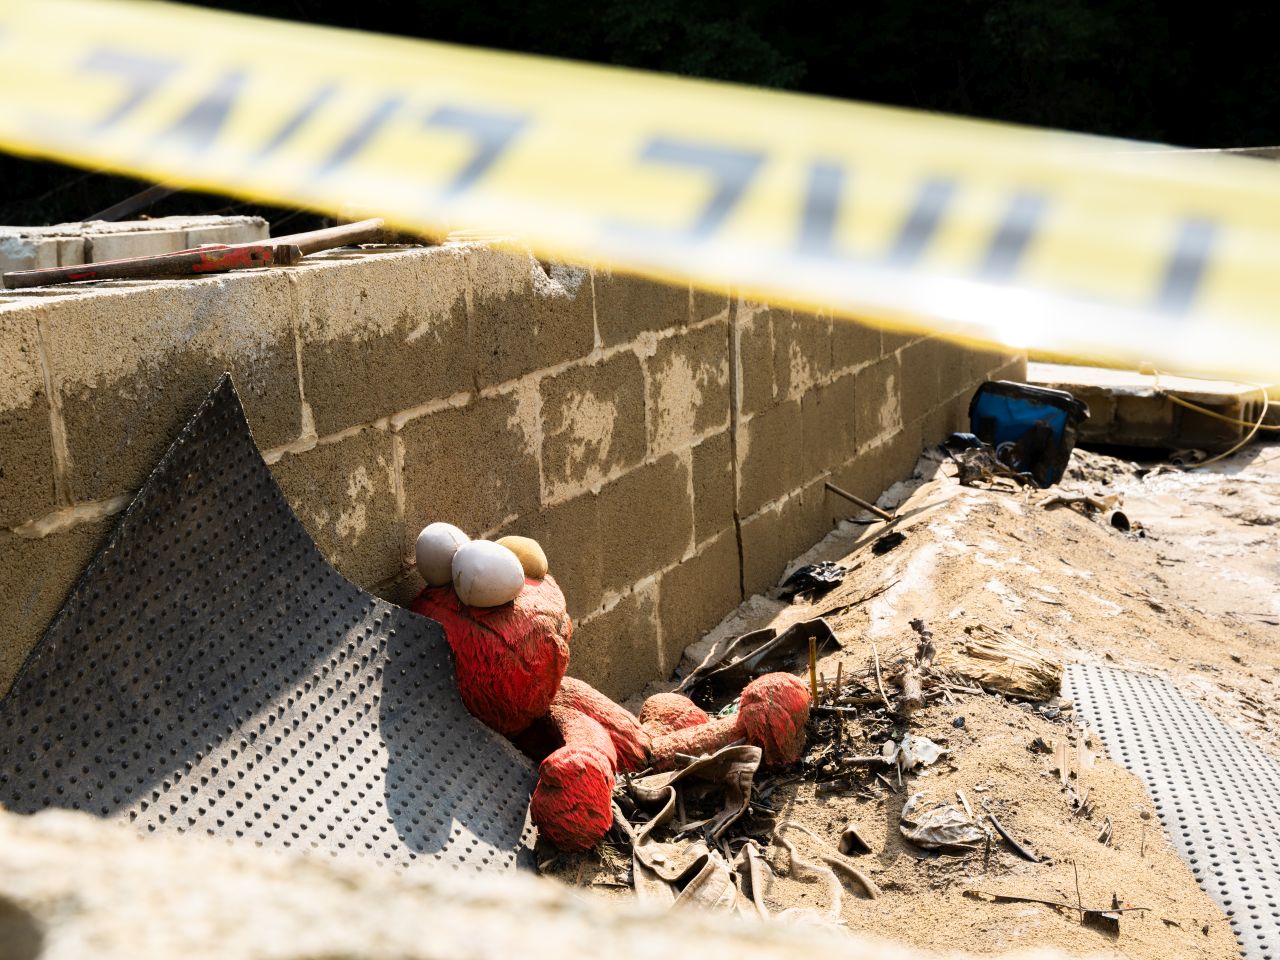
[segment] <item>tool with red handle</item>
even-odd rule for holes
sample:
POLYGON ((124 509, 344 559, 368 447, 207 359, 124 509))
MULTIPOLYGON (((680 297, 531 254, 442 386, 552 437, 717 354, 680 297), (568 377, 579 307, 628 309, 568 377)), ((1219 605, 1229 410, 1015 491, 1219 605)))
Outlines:
POLYGON ((276 238, 269 241, 228 245, 212 245, 160 255, 124 259, 72 266, 10 272, 3 275, 3 286, 14 289, 96 280, 157 278, 195 276, 261 267, 295 265, 307 254, 373 240, 382 233, 384 221, 376 218, 354 223, 276 238))

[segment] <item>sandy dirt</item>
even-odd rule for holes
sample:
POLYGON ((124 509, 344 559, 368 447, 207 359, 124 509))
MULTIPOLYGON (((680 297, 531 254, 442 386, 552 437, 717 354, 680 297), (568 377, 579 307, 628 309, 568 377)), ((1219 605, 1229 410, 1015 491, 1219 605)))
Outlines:
MULTIPOLYGON (((922 458, 915 480, 887 491, 880 505, 897 507, 903 542, 879 556, 870 546, 889 529, 882 523, 846 523, 795 564, 830 559, 853 569, 840 587, 812 603, 787 604, 772 596, 754 597, 685 655, 684 670, 747 630, 825 615, 844 646, 818 663, 825 679, 867 670, 874 644, 886 665, 916 647, 910 619, 925 619, 941 654, 976 623, 1003 630, 1061 662, 1105 662, 1164 675, 1232 726, 1280 757, 1275 685, 1280 679, 1280 605, 1272 588, 1280 571, 1280 446, 1258 446, 1204 471, 1185 473, 1079 452, 1061 489, 1118 496, 1135 529, 1125 533, 1070 506, 1041 506, 1047 492, 962 488, 937 458, 922 458)), ((1102 756, 1102 746, 1065 710, 1055 717, 996 695, 957 694, 891 726, 873 711, 844 720, 838 749, 856 755, 878 752, 882 740, 908 729, 948 748, 943 760, 900 785, 868 774, 846 789, 819 794, 814 779, 765 778, 767 807, 752 815, 743 832, 765 839, 777 820, 798 819, 834 845, 846 826, 854 823, 874 850, 856 862, 884 891, 874 902, 847 884, 842 921, 850 929, 932 949, 991 953, 1050 945, 1075 953, 1147 958, 1184 957, 1227 958, 1239 955, 1228 923, 1166 841, 1141 782, 1102 756), (1023 861, 1003 842, 964 856, 937 856, 908 844, 897 828, 902 806, 914 791, 957 804, 958 789, 981 815, 985 806, 1045 863, 1023 861), (1038 904, 992 902, 984 891, 1100 906, 1119 900, 1151 910, 1122 916, 1119 937, 1081 925, 1079 913, 1038 904), (1073 752, 1082 736, 1099 758, 1071 784, 1090 789, 1091 810, 1078 816, 1058 776, 1055 755, 1037 749, 1067 740, 1073 752), (1111 840, 1097 839, 1109 818, 1111 840)), ((559 861, 556 875, 605 895, 625 896, 626 854, 611 850, 559 861)), ((766 854, 779 874, 766 889, 770 909, 827 904, 824 887, 783 876, 786 858, 775 843, 766 854)), ((811 735, 811 757, 828 750, 833 720, 811 735)))

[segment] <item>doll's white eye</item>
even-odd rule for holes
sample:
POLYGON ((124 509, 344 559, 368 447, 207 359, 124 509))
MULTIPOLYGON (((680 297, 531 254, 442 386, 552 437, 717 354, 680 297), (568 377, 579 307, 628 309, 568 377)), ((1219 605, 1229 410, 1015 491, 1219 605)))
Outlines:
POLYGON ((460 547, 453 557, 452 570, 454 586, 460 600, 468 606, 483 607, 497 606, 514 600, 524 585, 525 576, 520 561, 510 549, 490 541, 472 541, 460 547))
POLYGON ((434 522, 424 528, 418 536, 415 545, 417 568, 424 581, 430 586, 441 586, 451 582, 453 558, 459 548, 470 542, 470 538, 459 528, 448 523, 434 522))

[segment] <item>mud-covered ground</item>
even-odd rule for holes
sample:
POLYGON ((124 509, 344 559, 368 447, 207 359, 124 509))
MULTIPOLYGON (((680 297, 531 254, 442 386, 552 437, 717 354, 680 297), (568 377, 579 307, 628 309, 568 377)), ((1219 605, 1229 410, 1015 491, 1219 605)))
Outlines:
MULTIPOLYGON (((941 654, 964 636, 964 627, 982 624, 1006 632, 1060 662, 1097 661, 1163 674, 1232 726, 1280 757, 1275 687, 1280 680, 1280 605, 1274 590, 1280 571, 1280 446, 1256 446, 1203 471, 1182 472, 1078 451, 1062 489, 1118 497, 1134 528, 1126 533, 1071 506, 1042 506, 1047 491, 962 488, 936 458, 922 458, 915 481, 888 490, 880 505, 897 507, 902 543, 879 556, 870 547, 887 530, 884 523, 846 523, 795 565, 829 558, 853 569, 840 587, 813 603, 787 604, 770 595, 753 598, 686 654, 686 670, 734 636, 768 624, 778 628, 825 613, 843 646, 818 663, 825 678, 865 671, 875 648, 886 663, 916 646, 910 619, 925 619, 941 654)), ((798 819, 832 844, 853 823, 873 848, 857 862, 884 893, 872 901, 847 884, 841 921, 847 928, 933 949, 989 953, 1050 945, 1072 952, 1144 958, 1238 956, 1229 925, 1164 838, 1152 804, 1139 781, 1106 759, 1098 739, 1081 729, 1069 708, 1056 716, 996 695, 953 694, 914 714, 908 726, 948 748, 943 760, 901 784, 867 775, 847 790, 818 792, 812 778, 777 785, 746 829, 767 836, 773 820, 798 819), (981 812, 987 808, 1044 862, 1028 863, 1002 842, 965 856, 939 856, 916 849, 901 837, 898 814, 912 792, 958 804, 957 789, 981 812), (985 893, 1009 894, 1097 906, 1119 901, 1151 909, 1122 915, 1118 935, 1082 926, 1078 912, 1035 904, 993 902, 985 893), (1061 781, 1053 748, 1064 739, 1075 757, 1082 737, 1098 758, 1090 770, 1076 771, 1071 786, 1090 791, 1090 810, 1078 815, 1061 781), (1098 840, 1109 820, 1110 839, 1098 840)), ((561 860, 554 872, 564 880, 613 896, 625 896, 626 857, 612 851, 561 860)), ((785 876, 785 859, 775 845, 766 852, 779 874, 767 887, 769 907, 826 906, 825 888, 785 876)), ((856 754, 876 753, 887 732, 871 710, 844 719, 842 748, 856 754)), ((824 737, 814 736, 811 751, 825 750, 824 737)))

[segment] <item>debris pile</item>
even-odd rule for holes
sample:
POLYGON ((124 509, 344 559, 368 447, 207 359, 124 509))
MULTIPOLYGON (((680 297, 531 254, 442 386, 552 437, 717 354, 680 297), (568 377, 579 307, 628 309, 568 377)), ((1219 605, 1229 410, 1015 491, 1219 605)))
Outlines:
POLYGON ((741 694, 732 713, 713 718, 680 694, 662 693, 641 708, 639 718, 580 680, 566 676, 573 627, 543 549, 532 538, 513 536, 494 542, 470 539, 461 529, 440 521, 424 527, 416 541, 417 566, 427 585, 413 603, 413 611, 438 621, 454 654, 455 672, 462 700, 474 716, 508 738, 539 764, 539 779, 530 802, 530 815, 542 838, 565 850, 592 849, 615 824, 611 797, 617 775, 642 770, 668 771, 687 761, 745 741, 758 751, 757 763, 770 768, 796 763, 803 751, 811 694, 796 677, 762 667, 784 645, 764 638, 729 669, 709 671, 719 683, 731 678, 741 694))
MULTIPOLYGON (((1024 609, 1031 602, 1075 644, 1098 643, 1103 657, 1114 635, 1098 631, 1089 611, 1135 595, 1144 617, 1165 616, 1177 605, 1139 577, 1120 578, 1114 591, 1072 560, 1115 540, 1115 531, 1074 510, 1038 509, 1024 487, 976 491, 944 475, 897 509, 897 521, 853 534, 850 548, 808 555, 771 607, 757 601, 743 607, 742 630, 707 641, 715 652, 688 670, 678 688, 711 716, 735 714, 737 689, 764 671, 785 671, 809 686, 813 700, 804 755, 796 765, 765 770, 734 744, 710 758, 677 757, 674 771, 623 775, 614 793, 618 825, 596 853, 543 856, 542 868, 563 880, 613 895, 708 907, 780 921, 800 920, 888 936, 922 947, 1002 950, 1051 944, 1085 954, 1117 941, 1129 957, 1228 957, 1235 953, 1228 925, 1163 837, 1142 784, 1101 756, 1061 688, 1066 651, 1024 609), (657 775, 668 792, 649 795, 644 781, 657 775), (753 627, 766 609, 773 621, 766 630, 753 627), (838 584, 808 590, 826 574, 838 584)), ((1147 549, 1151 542, 1125 538, 1124 549, 1147 549)))

